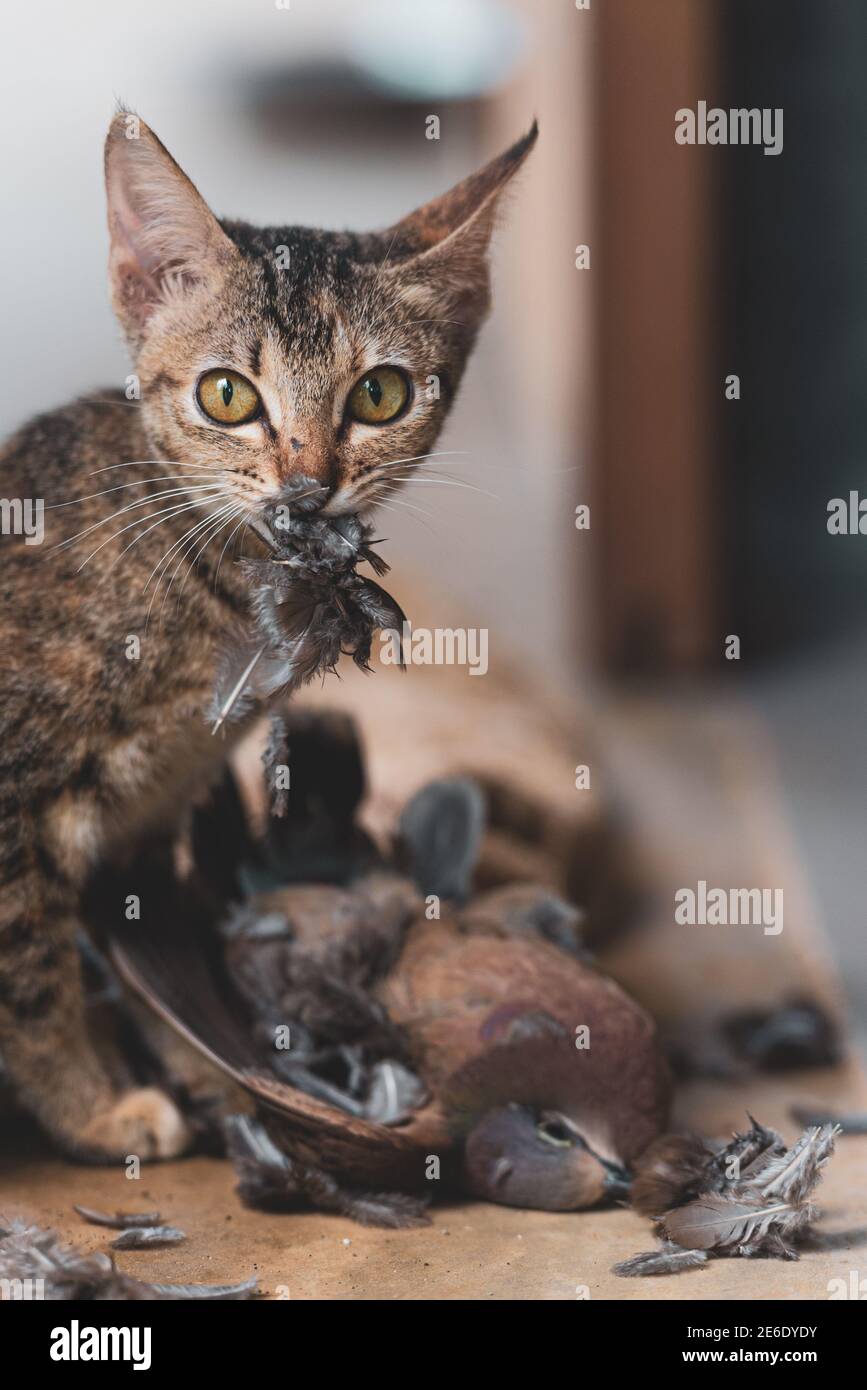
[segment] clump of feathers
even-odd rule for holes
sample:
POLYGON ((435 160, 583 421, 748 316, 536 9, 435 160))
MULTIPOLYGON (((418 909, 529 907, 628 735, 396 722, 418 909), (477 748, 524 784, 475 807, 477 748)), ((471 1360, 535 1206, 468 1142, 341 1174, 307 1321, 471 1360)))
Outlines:
POLYGON ((359 564, 368 563, 379 578, 391 568, 375 550, 371 528, 352 515, 329 518, 305 510, 324 489, 303 476, 295 480, 285 502, 268 510, 266 538, 273 552, 266 558, 246 558, 240 562, 250 583, 255 636, 245 651, 230 653, 217 688, 213 707, 214 733, 227 720, 245 716, 253 702, 291 693, 318 675, 334 671, 341 654, 350 654, 357 665, 368 670, 372 641, 376 629, 403 630, 405 615, 394 599, 373 579, 357 574, 359 564), (231 683, 240 666, 242 674, 231 683))
POLYGON ((632 1190, 633 1206, 653 1219, 660 1246, 614 1266, 614 1273, 628 1277, 675 1273, 719 1256, 798 1258, 796 1244, 817 1216, 811 1198, 834 1147, 839 1128, 831 1124, 805 1130, 795 1145, 788 1149, 779 1134, 750 1118, 751 1126, 723 1146, 691 1135, 668 1135, 651 1146, 643 1157, 632 1190))
POLYGON ((306 1163, 288 1154, 274 1143, 262 1124, 247 1115, 229 1115, 224 1122, 227 1149, 238 1179, 237 1192, 244 1204, 255 1209, 277 1211, 293 1210, 309 1205, 316 1209, 349 1217, 363 1225, 400 1229, 430 1223, 426 1213, 427 1201, 400 1192, 374 1193, 359 1191, 340 1183, 320 1166, 306 1163))
POLYGON ((260 1046, 263 1060, 281 1079, 341 1109, 386 1124, 397 1124, 425 1100, 425 1089, 411 1071, 403 1037, 371 990, 392 964, 410 911, 399 901, 391 910, 384 894, 366 894, 363 882, 353 896, 358 917, 344 937, 325 945, 315 954, 294 939, 291 924, 278 913, 264 917, 253 907, 238 909, 230 923, 225 956, 233 984, 249 1009, 252 1036, 260 1046), (275 1049, 274 1040, 285 1021, 291 1020, 292 1050, 275 1049))
POLYGON ((54 1231, 15 1220, 0 1224, 0 1281, 13 1300, 80 1301, 144 1301, 241 1300, 249 1298, 257 1292, 257 1282, 254 1278, 232 1286, 180 1285, 149 1283, 133 1278, 119 1270, 110 1256, 104 1252, 87 1253, 61 1243, 54 1231))

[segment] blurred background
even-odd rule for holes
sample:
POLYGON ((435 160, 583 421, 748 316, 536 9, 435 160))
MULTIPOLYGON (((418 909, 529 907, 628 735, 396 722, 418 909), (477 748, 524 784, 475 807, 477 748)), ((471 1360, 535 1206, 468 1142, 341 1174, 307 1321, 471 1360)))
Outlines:
POLYGON ((504 149, 538 116, 542 138, 508 206, 494 251, 494 309, 440 447, 468 451, 453 473, 477 489, 417 487, 413 501, 431 515, 388 515, 389 558, 454 588, 469 626, 486 627, 549 687, 597 708, 641 690, 676 711, 747 709, 761 718, 781 772, 787 814, 840 961, 856 1021, 867 1022, 867 967, 862 924, 867 746, 862 730, 867 654, 864 537, 827 534, 827 501, 859 487, 867 443, 864 358, 867 345, 867 90, 863 81, 867 10, 858 0, 591 0, 396 0, 152 0, 149 5, 44 2, 6 13, 0 111, 4 148, 2 433, 79 392, 122 382, 130 367, 107 301, 101 142, 118 98, 151 124, 218 213, 261 222, 383 227, 504 149), (772 159, 756 148, 686 147, 674 143, 674 111, 703 99, 711 106, 784 107, 784 152, 772 159), (741 637, 740 661, 723 659, 728 634, 741 637), (575 508, 591 505, 591 529, 575 530, 575 508), (740 400, 725 399, 725 376, 740 376, 740 400), (441 139, 425 138, 427 115, 440 116, 441 139), (578 246, 589 246, 589 268, 575 268, 578 246))

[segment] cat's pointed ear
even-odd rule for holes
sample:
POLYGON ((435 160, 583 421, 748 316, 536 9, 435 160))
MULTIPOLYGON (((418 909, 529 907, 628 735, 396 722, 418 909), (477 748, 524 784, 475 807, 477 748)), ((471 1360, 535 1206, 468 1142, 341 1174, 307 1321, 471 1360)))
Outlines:
POLYGON ((539 127, 535 121, 529 131, 509 149, 442 195, 419 208, 382 234, 394 276, 410 277, 418 283, 424 284, 441 300, 443 295, 474 303, 481 314, 487 306, 489 283, 487 253, 503 191, 522 165, 536 142, 539 127))
POLYGON ((170 293, 220 275, 238 253, 201 196, 156 136, 137 115, 120 110, 111 123, 105 145, 105 169, 110 241, 110 277, 113 305, 121 323, 133 340, 138 339, 150 314, 170 293))

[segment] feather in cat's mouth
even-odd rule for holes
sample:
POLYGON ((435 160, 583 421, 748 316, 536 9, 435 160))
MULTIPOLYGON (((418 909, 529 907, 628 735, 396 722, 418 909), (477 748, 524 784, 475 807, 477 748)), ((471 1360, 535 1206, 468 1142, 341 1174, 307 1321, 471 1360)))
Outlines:
POLYGON ((313 479, 303 475, 292 480, 258 512, 253 515, 250 525, 272 551, 281 552, 288 546, 292 547, 292 538, 311 536, 317 528, 309 525, 314 519, 327 525, 335 525, 350 518, 357 519, 372 509, 370 501, 356 505, 351 498, 332 492, 329 488, 313 479))
POLYGON ((403 633, 406 616, 392 597, 372 579, 357 572, 359 564, 368 563, 379 578, 391 568, 375 549, 371 528, 352 513, 329 518, 318 505, 328 490, 311 479, 297 478, 251 523, 269 550, 268 557, 240 561, 251 587, 253 630, 243 651, 229 652, 212 704, 214 734, 230 719, 247 713, 252 702, 265 702, 293 691, 320 673, 334 670, 341 654, 351 655, 358 666, 368 670, 373 633, 382 627, 403 633))

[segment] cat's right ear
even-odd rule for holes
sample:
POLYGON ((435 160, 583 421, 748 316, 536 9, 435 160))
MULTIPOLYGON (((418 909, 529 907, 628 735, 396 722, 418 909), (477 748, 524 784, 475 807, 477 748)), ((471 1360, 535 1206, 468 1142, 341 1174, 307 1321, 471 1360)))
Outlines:
POLYGON ((119 111, 111 123, 105 145, 105 170, 110 240, 109 268, 113 307, 129 337, 137 343, 152 312, 170 296, 197 283, 220 277, 238 253, 199 193, 149 127, 132 112, 119 111))

